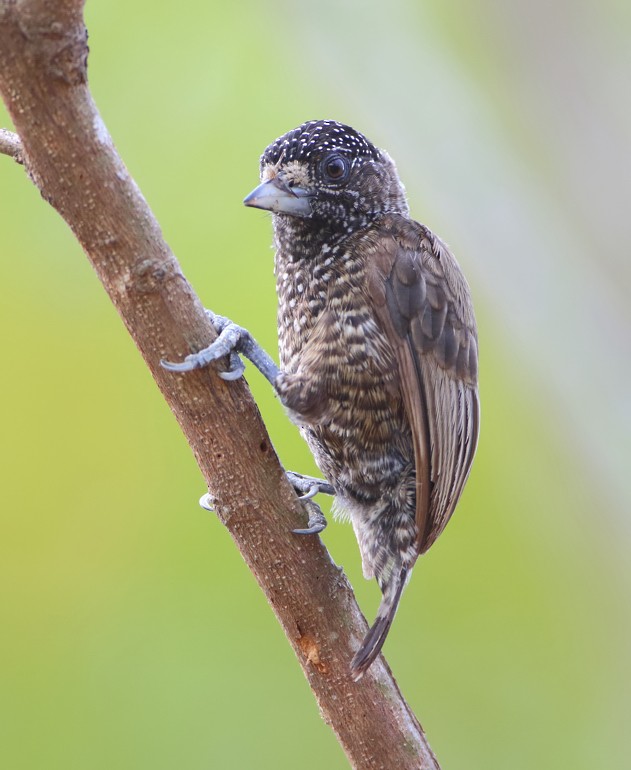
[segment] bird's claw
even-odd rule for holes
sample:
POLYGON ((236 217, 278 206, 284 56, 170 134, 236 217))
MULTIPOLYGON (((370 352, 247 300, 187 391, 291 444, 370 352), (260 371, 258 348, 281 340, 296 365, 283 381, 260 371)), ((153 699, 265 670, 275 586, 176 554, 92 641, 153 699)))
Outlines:
POLYGON ((307 528, 299 528, 291 530, 294 534, 305 535, 309 535, 318 534, 324 530, 327 525, 327 521, 319 506, 311 501, 303 499, 303 505, 307 511, 308 515, 308 523, 307 528))
POLYGON ((219 373, 219 377, 227 381, 232 381, 241 377, 245 370, 245 366, 236 352, 233 351, 230 355, 229 362, 230 368, 225 371, 219 373))
POLYGON ((306 493, 299 496, 299 499, 304 501, 309 500, 316 496, 320 490, 318 484, 313 484, 306 493))
POLYGON ((298 494, 301 501, 308 514, 308 524, 307 528, 299 528, 291 531, 296 534, 305 535, 318 534, 324 530, 327 525, 327 521, 319 506, 311 500, 319 493, 335 495, 334 488, 327 481, 289 471, 286 475, 290 483, 298 494))
MULTIPOLYGON (((311 535, 318 534, 326 528, 327 521, 319 506, 311 500, 318 493, 334 494, 334 488, 329 484, 322 480, 292 472, 287 472, 287 477, 295 490, 299 493, 299 497, 308 515, 307 528, 292 529, 293 533, 301 535, 311 535)), ((199 500, 199 505, 206 510, 214 512, 216 500, 210 493, 205 493, 199 500)))
POLYGON ((189 355, 181 362, 172 362, 161 360, 161 365, 166 369, 177 372, 185 372, 204 367, 224 357, 229 356, 229 368, 225 371, 218 373, 221 378, 229 381, 238 379, 244 373, 245 367, 238 354, 249 360, 274 387, 279 374, 279 369, 269 355, 258 344, 247 330, 234 323, 227 318, 216 314, 206 308, 206 315, 219 335, 211 345, 197 353, 189 355))
MULTIPOLYGON (((307 528, 299 528, 291 530, 294 534, 309 535, 318 534, 326 528, 327 524, 326 518, 317 504, 305 500, 304 505, 308 514, 308 523, 307 528)), ((204 509, 211 512, 215 510, 216 499, 209 493, 205 493, 199 500, 199 505, 204 509)))
POLYGON ((326 527, 326 524, 321 524, 319 523, 313 526, 303 529, 293 529, 292 533, 300 535, 312 535, 321 533, 326 527))
POLYGON ((290 483, 299 496, 301 500, 309 500, 319 493, 331 495, 335 495, 335 491, 332 485, 324 480, 309 476, 288 471, 286 475, 290 483))
POLYGON ((201 364, 195 362, 196 354, 187 356, 182 362, 172 362, 165 359, 160 359, 160 365, 169 371, 178 372, 187 372, 199 367, 201 364))
POLYGON ((199 505, 203 508, 208 511, 214 511, 215 499, 210 493, 205 493, 199 500, 199 505))
POLYGON ((205 367, 214 362, 227 356, 229 357, 229 369, 218 374, 222 379, 230 381, 238 379, 245 370, 245 366, 237 354, 242 345, 251 341, 251 337, 248 331, 235 324, 225 317, 218 315, 207 309, 206 314, 218 334, 217 338, 207 347, 195 353, 188 355, 182 362, 172 362, 162 359, 160 363, 162 367, 170 371, 179 372, 186 372, 205 367))

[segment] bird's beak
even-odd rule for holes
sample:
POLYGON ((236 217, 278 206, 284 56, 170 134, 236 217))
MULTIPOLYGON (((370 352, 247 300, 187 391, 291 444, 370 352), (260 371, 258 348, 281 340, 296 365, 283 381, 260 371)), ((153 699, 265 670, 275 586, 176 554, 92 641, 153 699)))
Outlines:
POLYGON ((314 194, 303 188, 287 185, 279 175, 255 188, 243 201, 246 206, 267 210, 276 213, 282 213, 299 217, 308 217, 312 214, 310 199, 314 194))

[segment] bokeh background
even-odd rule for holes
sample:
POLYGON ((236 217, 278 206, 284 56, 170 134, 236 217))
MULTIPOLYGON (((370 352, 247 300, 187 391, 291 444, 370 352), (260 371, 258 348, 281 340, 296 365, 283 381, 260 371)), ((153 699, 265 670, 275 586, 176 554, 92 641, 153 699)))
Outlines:
MULTIPOLYGON (((393 154, 408 189, 413 213, 451 243, 472 285, 479 320, 483 422, 478 456, 458 513, 439 542, 418 566, 385 649, 389 661, 444 768, 487 770, 628 768, 631 754, 630 599, 631 326, 630 295, 631 108, 629 100, 631 5, 617 0, 358 2, 155 3, 87 0, 91 87, 115 142, 158 217, 169 242, 205 304, 245 324, 270 351, 275 349, 275 303, 269 216, 243 208, 240 200, 256 184, 258 155, 271 140, 308 118, 331 117, 350 123, 393 154)), ((215 517, 196 506, 203 482, 179 430, 81 251, 64 224, 10 159, 0 159, 0 327, 3 333, 0 390, 0 766, 13 769, 344 768, 347 760, 321 718, 291 651, 245 565, 215 517)), ((252 371, 247 375, 286 467, 314 472, 311 457, 264 382, 252 371)), ((377 609, 378 589, 361 578, 358 552, 349 526, 333 523, 323 537, 335 560, 344 566, 369 617, 377 609)))

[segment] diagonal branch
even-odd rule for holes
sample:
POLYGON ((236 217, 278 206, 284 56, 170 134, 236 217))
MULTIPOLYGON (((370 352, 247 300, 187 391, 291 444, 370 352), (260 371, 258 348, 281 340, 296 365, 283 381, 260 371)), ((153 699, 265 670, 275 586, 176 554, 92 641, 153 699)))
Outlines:
POLYGON ((285 478, 245 382, 225 383, 211 368, 178 376, 159 367, 160 358, 178 359, 207 345, 214 335, 202 307, 161 234, 160 227, 117 153, 86 86, 87 37, 82 16, 83 0, 61 0, 53 4, 44 0, 0 0, 0 90, 22 141, 8 131, 0 132, 0 151, 24 163, 31 179, 76 235, 183 430, 216 503, 216 510, 260 585, 292 645, 327 722, 331 725, 354 767, 369 770, 386 767, 437 769, 438 765, 415 716, 402 697, 386 664, 379 660, 359 684, 352 681, 348 665, 367 629, 345 575, 333 564, 319 539, 298 537, 289 531, 303 522, 305 513, 285 478))

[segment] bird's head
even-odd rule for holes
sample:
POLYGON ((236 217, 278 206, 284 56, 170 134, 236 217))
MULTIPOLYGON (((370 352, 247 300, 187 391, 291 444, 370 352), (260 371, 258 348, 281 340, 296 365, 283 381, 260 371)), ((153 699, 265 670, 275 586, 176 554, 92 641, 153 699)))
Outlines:
POLYGON ((343 235, 365 226, 381 214, 395 212, 407 215, 408 209, 404 189, 398 177, 395 165, 386 152, 378 149, 361 134, 350 127, 331 120, 308 121, 285 134, 268 146, 261 157, 261 184, 244 199, 245 205, 268 210, 282 219, 289 218, 301 220, 305 226, 325 229, 343 235))

